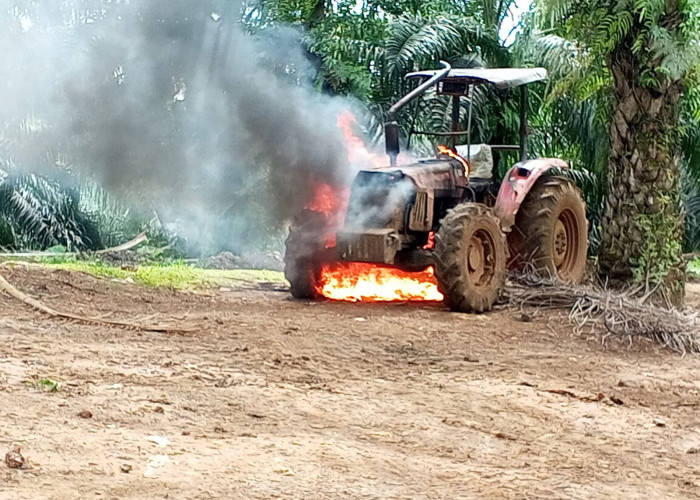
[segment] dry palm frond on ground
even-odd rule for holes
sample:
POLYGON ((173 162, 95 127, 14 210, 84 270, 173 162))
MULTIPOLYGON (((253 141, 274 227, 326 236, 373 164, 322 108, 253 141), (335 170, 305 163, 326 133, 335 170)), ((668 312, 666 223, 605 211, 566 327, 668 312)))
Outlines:
POLYGON ((14 298, 28 305, 34 309, 50 316, 76 321, 82 323, 121 327, 136 330, 159 332, 188 332, 193 329, 176 326, 145 324, 94 317, 88 317, 54 309, 46 305, 42 302, 24 293, 8 282, 4 277, 0 275, 0 293, 5 293, 14 298))
POLYGON ((506 291, 508 304, 519 307, 528 306, 539 308, 560 308, 569 310, 568 316, 578 331, 587 326, 600 329, 610 335, 650 338, 679 353, 700 353, 700 322, 697 312, 683 312, 671 307, 664 308, 653 305, 644 297, 640 297, 634 290, 624 291, 617 291, 595 286, 577 286, 560 283, 531 274, 511 275, 506 291))

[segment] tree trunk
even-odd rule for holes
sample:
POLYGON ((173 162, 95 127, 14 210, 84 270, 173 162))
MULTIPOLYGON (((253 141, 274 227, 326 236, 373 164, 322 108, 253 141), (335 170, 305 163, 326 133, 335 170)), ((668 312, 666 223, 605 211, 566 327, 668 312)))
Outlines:
POLYGON ((327 0, 316 0, 316 1, 311 10, 311 14, 309 19, 307 23, 307 28, 313 28, 324 20, 326 16, 326 4, 327 0))
POLYGON ((661 61, 640 61, 624 41, 609 57, 608 65, 614 77, 613 110, 611 129, 611 149, 607 177, 607 193, 602 223, 602 239, 599 258, 600 270, 605 276, 626 282, 646 283, 657 301, 667 300, 676 305, 681 305, 684 297, 685 266, 682 254, 683 218, 681 195, 678 137, 679 101, 683 82, 654 73, 658 81, 654 85, 642 84, 642 71, 657 66, 661 61))

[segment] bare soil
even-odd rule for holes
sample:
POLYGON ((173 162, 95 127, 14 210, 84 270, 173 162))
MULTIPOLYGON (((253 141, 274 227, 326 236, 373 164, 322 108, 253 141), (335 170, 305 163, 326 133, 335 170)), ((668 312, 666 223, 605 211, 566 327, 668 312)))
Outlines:
MULTIPOLYGON (((438 305, 405 304, 371 305, 296 301, 269 286, 190 293, 151 289, 64 271, 17 267, 1 273, 15 285, 52 306, 74 312, 133 320, 153 315, 148 322, 174 319, 197 329, 189 334, 148 333, 51 319, 6 296, 0 296, 0 499, 149 498, 191 499, 198 498, 470 498, 479 499, 700 498, 700 358, 679 356, 647 341, 609 338, 603 346, 599 334, 576 335, 560 313, 540 312, 526 322, 518 311, 503 310, 483 315, 453 314, 438 305), (9 469, 1 458, 17 444, 28 463, 27 469, 9 469), (38 380, 61 381, 57 391, 46 392, 38 380)), ((690 285, 688 297, 700 304, 699 285, 690 285)))

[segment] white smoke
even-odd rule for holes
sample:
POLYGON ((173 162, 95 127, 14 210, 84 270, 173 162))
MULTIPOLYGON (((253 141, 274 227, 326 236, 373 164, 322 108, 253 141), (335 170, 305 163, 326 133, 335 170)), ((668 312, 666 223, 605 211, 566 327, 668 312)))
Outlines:
POLYGON ((0 42, 6 49, 0 53, 0 90, 4 97, 0 112, 0 154, 25 170, 68 178, 91 177, 114 193, 136 193, 151 204, 165 220, 176 221, 190 238, 234 249, 243 247, 255 234, 280 225, 308 202, 310 179, 325 182, 346 182, 350 172, 344 140, 336 124, 336 116, 349 106, 345 100, 321 95, 311 85, 315 72, 300 43, 300 33, 289 28, 270 29, 257 36, 245 34, 239 25, 239 5, 226 0, 138 0, 109 2, 84 0, 77 9, 72 3, 0 0, 0 42))

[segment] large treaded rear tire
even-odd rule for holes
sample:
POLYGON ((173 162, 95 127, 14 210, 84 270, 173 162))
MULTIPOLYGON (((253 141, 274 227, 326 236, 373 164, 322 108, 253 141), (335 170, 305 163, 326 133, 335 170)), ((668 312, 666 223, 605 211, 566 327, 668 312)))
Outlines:
POLYGON ((486 206, 475 203, 463 203, 448 211, 435 238, 435 249, 436 275, 439 290, 443 294, 445 302, 451 310, 461 312, 474 312, 479 313, 491 310, 505 281, 506 269, 506 239, 500 227, 499 221, 486 206))
POLYGON ((321 263, 320 258, 325 246, 325 239, 327 224, 326 218, 323 214, 305 209, 295 217, 289 229, 289 234, 285 243, 286 248, 284 261, 285 265, 284 270, 285 278, 289 281, 291 295, 298 299, 311 299, 318 298, 318 282, 321 270, 321 263))
POLYGON ((509 244, 511 255, 518 268, 525 268, 530 264, 538 274, 566 282, 577 284, 583 280, 586 271, 588 244, 588 223, 586 217, 586 206, 579 189, 573 181, 565 177, 557 176, 546 176, 539 179, 532 188, 517 213, 515 224, 509 236, 509 244))

